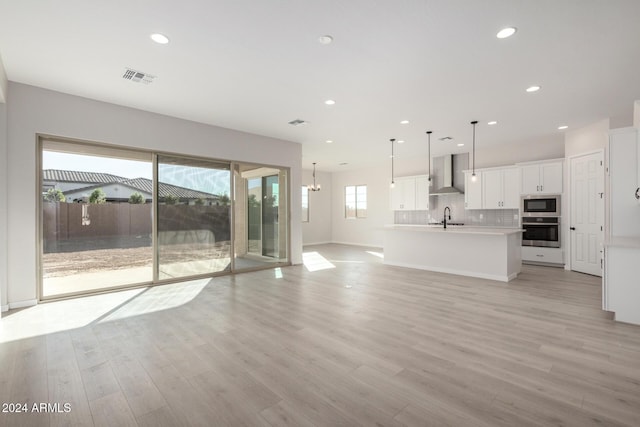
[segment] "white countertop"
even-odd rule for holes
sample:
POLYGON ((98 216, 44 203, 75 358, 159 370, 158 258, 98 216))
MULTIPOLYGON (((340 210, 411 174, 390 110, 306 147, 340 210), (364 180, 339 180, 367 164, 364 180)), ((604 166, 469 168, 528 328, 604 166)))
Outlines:
POLYGON ((516 233, 522 233, 523 229, 510 227, 509 228, 489 227, 457 226, 448 226, 445 230, 442 225, 424 225, 402 224, 392 224, 390 225, 385 225, 385 230, 409 231, 416 232, 445 233, 468 234, 495 235, 508 235, 516 233))
POLYGON ((640 249, 640 237, 611 237, 603 243, 604 246, 609 247, 613 246, 617 247, 638 248, 640 249))

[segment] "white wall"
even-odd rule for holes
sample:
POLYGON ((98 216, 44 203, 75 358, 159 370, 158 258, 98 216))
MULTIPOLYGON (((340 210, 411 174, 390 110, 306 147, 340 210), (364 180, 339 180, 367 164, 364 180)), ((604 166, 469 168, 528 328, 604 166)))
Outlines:
POLYGON ((340 172, 334 173, 332 179, 332 241, 338 243, 354 244, 368 246, 383 247, 383 225, 393 223, 393 214, 390 208, 389 195, 390 175, 384 167, 340 172), (351 219, 346 219, 344 213, 344 201, 345 187, 350 185, 367 185, 367 218, 351 219))
MULTIPOLYGON (((564 137, 560 133, 549 138, 535 139, 525 143, 496 145, 480 148, 476 147, 476 159, 477 163, 476 168, 480 168, 510 165, 521 162, 533 161, 560 158, 565 156, 564 137)), ((472 164, 472 159, 470 154, 470 167, 472 164)))
MULTIPOLYGON (((8 267, 8 302, 15 305, 36 299, 36 155, 36 134, 40 133, 114 144, 136 148, 149 149, 222 159, 246 161, 291 168, 291 200, 299 201, 301 196, 301 145, 294 143, 202 124, 69 95, 35 87, 9 82, 8 125, 8 198, 11 202, 8 207, 8 267)), ((302 263, 301 203, 291 203, 291 259, 294 264, 302 263)))
MULTIPOLYGON (((317 192, 309 192, 309 222, 302 223, 302 228, 303 244, 306 245, 332 242, 332 236, 332 184, 332 173, 316 171, 316 183, 321 185, 321 191, 317 192)), ((313 184, 312 170, 302 170, 302 186, 313 184)))
POLYGON ((7 97, 8 82, 1 55, 0 57, 0 103, 6 103, 7 97))
MULTIPOLYGON (((517 144, 507 144, 483 146, 479 144, 476 147, 476 168, 481 168, 511 165, 522 162, 561 158, 565 157, 565 140, 563 134, 559 132, 557 134, 517 144)), ((395 176, 401 176, 420 175, 427 174, 428 168, 426 158, 426 149, 424 157, 417 156, 409 157, 404 157, 402 151, 398 149, 399 153, 395 157, 395 176)), ((381 171, 385 169, 385 173, 390 174, 390 163, 386 161, 380 164, 381 171)), ((469 150, 469 168, 472 168, 472 154, 469 150)), ((443 154, 435 154, 431 153, 435 158, 443 154)))
POLYGON ((608 143, 608 134, 610 127, 610 123, 609 119, 604 119, 579 129, 567 131, 565 135, 565 154, 567 158, 577 155, 592 152, 598 150, 605 149, 608 143))
POLYGON ((637 128, 640 128, 640 100, 638 100, 634 102, 634 109, 633 122, 633 126, 637 128))
POLYGON ((7 297, 7 253, 8 249, 7 244, 7 155, 7 123, 6 104, 0 102, 0 307, 2 311, 8 310, 7 297))

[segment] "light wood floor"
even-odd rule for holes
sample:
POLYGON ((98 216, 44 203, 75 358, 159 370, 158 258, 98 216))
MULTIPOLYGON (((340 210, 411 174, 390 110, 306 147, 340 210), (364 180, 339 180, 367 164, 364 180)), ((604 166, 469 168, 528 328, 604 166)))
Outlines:
POLYGON ((510 284, 381 265, 377 251, 332 244, 307 248, 311 272, 304 265, 217 278, 205 284, 200 281, 41 305, 3 316, 0 333, 0 403, 71 403, 71 413, 0 414, 0 425, 156 426, 351 426, 368 425, 541 426, 640 425, 640 327, 615 323, 600 307, 600 278, 550 268, 525 266, 522 275, 510 284), (21 331, 45 331, 57 322, 71 329, 20 337, 21 331), (106 311, 104 305, 115 298, 117 302, 106 311))

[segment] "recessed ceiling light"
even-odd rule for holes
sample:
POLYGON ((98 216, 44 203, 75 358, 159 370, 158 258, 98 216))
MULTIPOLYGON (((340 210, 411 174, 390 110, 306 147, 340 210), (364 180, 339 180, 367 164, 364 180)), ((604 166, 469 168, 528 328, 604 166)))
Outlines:
POLYGON ((568 126, 566 125, 562 125, 558 127, 558 130, 564 130, 568 128, 568 126))
POLYGON ((458 143, 457 146, 460 147, 464 146, 466 144, 462 143, 458 143))
POLYGON ((330 99, 328 100, 326 100, 325 103, 327 105, 334 105, 335 103, 335 101, 330 99))
POLYGON ((508 27, 499 31, 496 36, 500 39, 508 38, 509 37, 516 33, 517 29, 514 27, 508 27))
POLYGON ((486 124, 491 125, 496 125, 497 123, 497 121, 490 121, 486 124))
POLYGON ((329 144, 330 144, 334 142, 331 140, 326 140, 326 143, 329 144))
POLYGON ((402 140, 398 140, 397 143, 400 144, 404 143, 406 141, 402 140))
POLYGON ((541 88, 540 86, 534 85, 527 88, 526 91, 531 93, 532 92, 536 92, 540 90, 541 88))
POLYGON ((404 124, 409 124, 409 120, 403 120, 399 123, 404 124))
POLYGON ((323 35, 318 38, 319 43, 326 45, 331 44, 333 41, 333 37, 329 35, 323 35))
POLYGON ((150 37, 153 41, 159 44, 168 44, 169 42, 169 38, 166 36, 162 34, 158 33, 153 33, 155 34, 151 34, 150 37))

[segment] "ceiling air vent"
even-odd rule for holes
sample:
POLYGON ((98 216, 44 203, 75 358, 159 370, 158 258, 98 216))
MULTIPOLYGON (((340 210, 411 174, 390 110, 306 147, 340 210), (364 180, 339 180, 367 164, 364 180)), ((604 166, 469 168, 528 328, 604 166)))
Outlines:
POLYGON ((296 119, 289 122, 287 123, 294 126, 297 126, 306 125, 308 122, 305 121, 300 119, 296 119))
POLYGON ((123 79, 129 80, 136 83, 150 84, 155 78, 155 76, 142 72, 129 68, 125 68, 124 74, 122 75, 123 79))
POLYGON ((441 141, 448 141, 453 140, 453 138, 448 136, 444 137, 438 139, 441 141))

